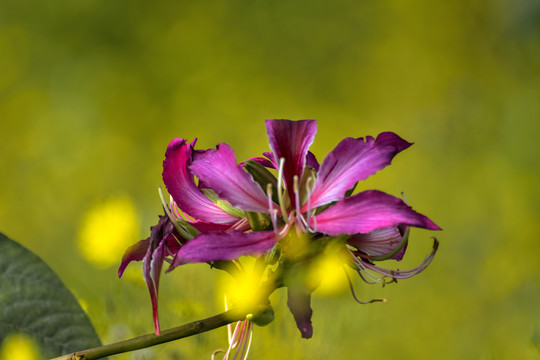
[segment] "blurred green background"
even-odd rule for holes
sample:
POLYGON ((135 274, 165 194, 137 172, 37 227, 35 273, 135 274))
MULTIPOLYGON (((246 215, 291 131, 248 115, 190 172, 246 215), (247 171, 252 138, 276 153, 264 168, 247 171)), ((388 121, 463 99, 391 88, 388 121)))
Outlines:
MULTIPOLYGON (((360 298, 387 297, 387 304, 357 305, 345 289, 330 296, 316 295, 313 301, 314 337, 302 340, 279 292, 273 299, 278 319, 268 327, 255 329, 251 359, 273 359, 289 352, 291 359, 540 359, 540 244, 538 230, 540 215, 540 2, 533 0, 430 1, 426 0, 394 1, 192 1, 1 0, 0 13, 0 230, 37 253, 56 271, 85 307, 104 343, 153 331, 150 302, 138 263, 119 281, 115 273, 124 247, 148 235, 161 210, 156 188, 161 184, 161 165, 166 146, 173 137, 199 138, 198 148, 212 147, 223 140, 233 146, 240 160, 268 150, 264 118, 318 119, 318 132, 312 150, 321 160, 343 137, 373 135, 390 130, 416 144, 397 157, 391 166, 359 185, 359 189, 377 188, 398 196, 403 190, 411 204, 445 229, 436 234, 441 242, 440 251, 426 273, 385 287, 366 285, 355 279, 360 298), (103 234, 103 244, 83 241, 88 225, 103 234), (114 247, 115 233, 130 235, 114 247), (126 226, 125 234, 114 225, 126 226)), ((222 311, 222 300, 216 288, 220 278, 205 265, 190 265, 162 277, 160 302, 163 327, 170 327, 222 311)), ((215 349, 226 346, 225 329, 116 358, 121 359, 207 359, 215 349)), ((403 269, 417 265, 431 249, 430 232, 415 230, 404 263, 396 265, 403 269)))

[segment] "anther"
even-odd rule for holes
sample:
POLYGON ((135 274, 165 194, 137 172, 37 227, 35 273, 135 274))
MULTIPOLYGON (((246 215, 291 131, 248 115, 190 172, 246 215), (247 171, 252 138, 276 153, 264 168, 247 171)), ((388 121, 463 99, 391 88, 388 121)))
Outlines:
POLYGON ((403 199, 403 202, 407 205, 409 205, 407 198, 408 197, 406 197, 404 192, 401 192, 401 195, 403 199))

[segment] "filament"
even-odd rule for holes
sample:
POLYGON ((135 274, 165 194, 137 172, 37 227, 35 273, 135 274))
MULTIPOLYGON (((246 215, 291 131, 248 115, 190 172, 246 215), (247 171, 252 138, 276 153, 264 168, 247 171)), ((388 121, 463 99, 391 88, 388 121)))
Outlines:
POLYGON ((283 170, 285 159, 280 157, 279 162, 278 177, 277 181, 277 185, 278 199, 284 221, 288 224, 289 220, 285 215, 287 213, 286 210, 284 202, 284 191, 282 187, 283 187, 283 170))
POLYGON ((375 302, 386 302, 386 299, 374 299, 367 301, 362 301, 358 299, 355 293, 353 285, 349 275, 346 270, 344 266, 343 269, 347 279, 351 293, 355 301, 359 303, 360 304, 367 304, 375 302))
POLYGON ((306 219, 301 211, 300 196, 300 191, 298 181, 298 177, 296 174, 293 178, 294 182, 294 189, 296 213, 296 221, 299 226, 303 232, 307 232, 316 233, 316 221, 313 217, 314 224, 312 228, 310 224, 311 220, 311 193, 310 184, 312 181, 313 177, 311 176, 307 179, 306 184, 307 206, 306 219))
POLYGON ((438 248, 438 240, 434 238, 433 248, 431 252, 420 265, 415 268, 407 270, 394 270, 382 268, 364 260, 360 257, 355 256, 349 248, 348 250, 353 258, 354 265, 356 270, 364 282, 371 284, 375 283, 386 284, 393 282, 399 279, 406 279, 418 274, 427 268, 433 259, 438 248), (383 277, 376 277, 375 273, 382 275, 383 277))
POLYGON ((299 188, 298 181, 298 176, 294 174, 293 181, 293 190, 295 198, 296 216, 296 222, 297 224, 300 228, 302 232, 307 232, 309 225, 303 217, 301 213, 300 202, 299 188))
POLYGON ((277 219, 278 210, 274 208, 274 203, 272 200, 272 184, 268 183, 267 186, 268 209, 271 219, 273 227, 275 233, 278 234, 277 219))

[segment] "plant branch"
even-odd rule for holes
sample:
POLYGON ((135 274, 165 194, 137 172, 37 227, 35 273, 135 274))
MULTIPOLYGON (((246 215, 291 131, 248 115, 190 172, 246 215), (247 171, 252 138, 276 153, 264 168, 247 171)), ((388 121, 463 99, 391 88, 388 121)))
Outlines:
POLYGON ((144 335, 130 339, 106 345, 88 349, 68 354, 52 359, 53 360, 85 360, 96 359, 104 357, 145 348, 209 331, 237 321, 243 320, 249 312, 247 311, 242 312, 233 310, 230 310, 202 320, 196 321, 177 327, 162 331, 160 335, 150 334, 144 335))

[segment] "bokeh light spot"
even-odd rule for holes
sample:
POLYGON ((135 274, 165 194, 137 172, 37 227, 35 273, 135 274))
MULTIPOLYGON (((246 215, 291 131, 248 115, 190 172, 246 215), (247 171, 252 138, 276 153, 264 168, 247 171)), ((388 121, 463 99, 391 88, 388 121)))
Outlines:
POLYGON ((39 354, 38 347, 30 337, 24 334, 15 333, 10 335, 6 337, 2 343, 0 350, 0 360, 39 360, 39 354))
POLYGON ((100 267, 107 267, 116 264, 118 264, 126 248, 134 242, 138 237, 138 223, 135 208, 131 200, 127 197, 116 197, 108 200, 89 209, 85 216, 79 233, 78 244, 82 253, 87 260, 100 267))
POLYGON ((312 287, 317 287, 317 293, 328 295, 340 293, 347 285, 345 275, 343 269, 343 263, 337 256, 333 256, 325 255, 327 256, 322 256, 315 261, 310 268, 308 276, 308 280, 312 287))
MULTIPOLYGON (((221 285, 224 293, 227 298, 227 303, 231 306, 238 308, 250 308, 260 304, 263 299, 260 297, 266 292, 262 287, 262 275, 256 266, 245 266, 245 263, 252 263, 252 261, 246 261, 244 263, 243 271, 239 273, 233 278, 227 276, 222 278, 223 280, 221 285)), ((251 259, 243 259, 247 260, 251 259)))

